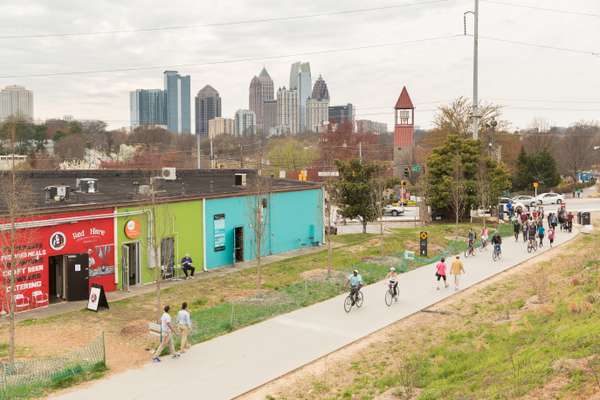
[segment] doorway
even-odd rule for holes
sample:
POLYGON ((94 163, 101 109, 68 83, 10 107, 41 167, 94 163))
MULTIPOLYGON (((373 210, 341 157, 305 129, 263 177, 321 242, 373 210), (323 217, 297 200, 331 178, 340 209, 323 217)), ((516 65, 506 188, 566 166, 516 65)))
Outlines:
POLYGON ((174 276, 175 254, 175 239, 172 237, 161 239, 161 251, 160 255, 161 263, 161 267, 163 270, 163 278, 170 278, 174 276))
POLYGON ((66 278, 64 262, 64 256, 51 256, 49 259, 49 302, 52 303, 61 302, 66 300, 66 290, 65 292, 66 283, 65 278, 66 278))
POLYGON ((243 227, 234 227, 234 258, 235 258, 234 262, 244 262, 244 236, 243 227))
POLYGON ((50 303, 65 301, 69 301, 84 300, 88 298, 89 290, 89 257, 87 253, 82 254, 53 256, 49 257, 49 297, 50 303))
POLYGON ((123 286, 123 290, 128 290, 130 286, 135 286, 141 284, 141 275, 139 257, 139 242, 134 242, 132 243, 127 243, 122 245, 121 252, 121 270, 123 286))

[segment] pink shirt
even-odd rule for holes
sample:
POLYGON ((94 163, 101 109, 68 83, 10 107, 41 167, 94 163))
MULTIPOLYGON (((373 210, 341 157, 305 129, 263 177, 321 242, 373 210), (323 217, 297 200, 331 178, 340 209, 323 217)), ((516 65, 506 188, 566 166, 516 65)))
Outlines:
POLYGON ((445 263, 440 261, 441 262, 438 262, 436 266, 437 274, 440 275, 445 276, 446 274, 446 267, 445 263))

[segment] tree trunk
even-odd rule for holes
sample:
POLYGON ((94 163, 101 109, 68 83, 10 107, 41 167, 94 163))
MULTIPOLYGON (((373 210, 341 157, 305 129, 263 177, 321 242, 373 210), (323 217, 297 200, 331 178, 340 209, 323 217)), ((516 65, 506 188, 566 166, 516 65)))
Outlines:
POLYGON ((362 233, 365 234, 367 233, 367 222, 364 218, 362 221, 362 224, 363 228, 362 233))
POLYGON ((329 279, 331 277, 332 265, 332 253, 331 230, 331 206, 330 202, 327 203, 328 221, 328 226, 326 230, 326 237, 328 248, 328 258, 327 275, 329 279))

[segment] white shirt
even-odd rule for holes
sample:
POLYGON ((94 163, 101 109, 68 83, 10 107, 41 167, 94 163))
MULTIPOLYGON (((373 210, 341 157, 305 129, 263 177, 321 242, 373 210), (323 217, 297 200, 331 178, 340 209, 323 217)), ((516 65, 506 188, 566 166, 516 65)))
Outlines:
POLYGON ((163 334, 167 334, 172 332, 171 331, 169 325, 171 322, 171 316, 166 312, 164 312, 161 317, 161 329, 163 334))
POLYGON ((177 322, 179 325, 183 325, 188 327, 191 328, 191 320, 189 311, 183 309, 178 312, 177 317, 177 322))

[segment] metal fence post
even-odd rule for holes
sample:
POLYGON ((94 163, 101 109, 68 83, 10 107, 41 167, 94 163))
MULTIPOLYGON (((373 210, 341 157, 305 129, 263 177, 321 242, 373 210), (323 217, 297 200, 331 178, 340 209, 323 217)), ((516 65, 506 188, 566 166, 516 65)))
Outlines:
POLYGON ((105 333, 106 332, 102 331, 102 358, 104 366, 106 367, 106 352, 105 337, 105 333))

